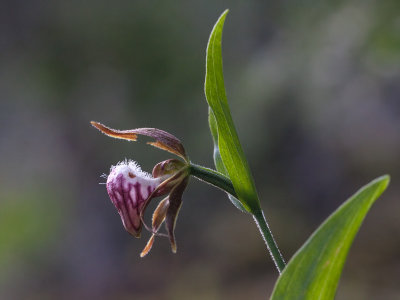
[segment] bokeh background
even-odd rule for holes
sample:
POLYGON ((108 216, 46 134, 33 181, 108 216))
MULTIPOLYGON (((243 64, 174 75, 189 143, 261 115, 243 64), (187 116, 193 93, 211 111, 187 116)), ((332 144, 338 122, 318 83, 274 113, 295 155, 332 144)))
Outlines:
POLYGON ((193 179, 188 187, 177 225, 178 254, 172 255, 167 239, 158 238, 148 258, 140 259, 139 254, 149 235, 144 231, 142 239, 134 239, 124 231, 117 213, 109 200, 100 175, 109 171, 110 166, 125 158, 136 159, 148 172, 156 162, 172 157, 142 143, 130 143, 105 137, 89 125, 90 120, 100 121, 114 128, 159 127, 181 138, 193 162, 212 167, 212 142, 207 125, 207 108, 203 91, 206 45, 212 26, 225 8, 230 8, 223 37, 224 70, 228 97, 237 129, 254 175, 263 207, 284 256, 289 259, 319 224, 348 197, 370 180, 387 173, 393 177, 390 187, 370 211, 352 247, 338 290, 337 299, 400 299, 400 255, 400 170, 400 4, 398 0, 374 1, 134 1, 20 1, 2 0, 0 8, 0 299, 267 299, 278 276, 251 218, 237 210, 223 193, 193 179))

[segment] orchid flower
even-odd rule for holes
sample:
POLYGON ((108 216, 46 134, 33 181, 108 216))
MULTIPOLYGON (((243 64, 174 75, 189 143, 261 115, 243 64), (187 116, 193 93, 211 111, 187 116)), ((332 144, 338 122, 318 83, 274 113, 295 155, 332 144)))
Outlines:
POLYGON ((148 144, 177 155, 184 160, 172 159, 161 162, 155 165, 151 175, 141 170, 140 166, 135 162, 131 160, 125 160, 112 167, 108 176, 106 185, 108 194, 113 204, 116 208, 121 218, 123 225, 128 232, 135 237, 139 238, 141 234, 143 224, 152 234, 147 244, 141 254, 141 257, 147 255, 153 245, 155 236, 160 235, 159 230, 163 222, 165 222, 166 231, 170 241, 172 252, 176 253, 177 247, 174 232, 177 217, 182 204, 182 196, 189 179, 189 161, 182 144, 176 137, 164 131, 153 128, 142 128, 122 131, 112 129, 100 123, 92 121, 91 124, 103 133, 111 137, 133 141, 137 140, 138 135, 144 135, 156 139, 152 142, 148 142, 148 144), (151 229, 143 221, 144 212, 147 206, 152 199, 160 196, 166 196, 158 205, 153 214, 151 229))

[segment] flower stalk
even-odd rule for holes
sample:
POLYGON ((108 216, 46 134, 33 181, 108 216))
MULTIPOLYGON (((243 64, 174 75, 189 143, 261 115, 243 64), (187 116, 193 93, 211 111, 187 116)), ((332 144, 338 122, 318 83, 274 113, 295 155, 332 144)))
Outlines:
POLYGON ((189 168, 190 175, 191 175, 199 179, 220 189, 225 191, 235 197, 237 196, 232 183, 230 179, 224 175, 216 171, 196 164, 190 163, 189 168))
POLYGON ((260 232, 267 247, 271 257, 280 275, 284 269, 286 264, 282 255, 274 238, 267 222, 265 218, 264 213, 261 209, 259 211, 253 214, 253 218, 258 227, 260 232))

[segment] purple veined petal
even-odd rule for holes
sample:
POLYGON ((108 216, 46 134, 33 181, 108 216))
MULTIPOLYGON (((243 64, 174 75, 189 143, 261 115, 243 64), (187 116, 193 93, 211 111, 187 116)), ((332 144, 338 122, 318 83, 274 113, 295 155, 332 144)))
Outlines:
POLYGON ((136 163, 132 161, 124 161, 112 167, 107 180, 107 191, 112 202, 118 211, 125 228, 130 234, 136 237, 140 237, 142 227, 141 214, 143 208, 146 202, 155 189, 160 185, 164 178, 154 178, 147 173, 142 171, 136 163))

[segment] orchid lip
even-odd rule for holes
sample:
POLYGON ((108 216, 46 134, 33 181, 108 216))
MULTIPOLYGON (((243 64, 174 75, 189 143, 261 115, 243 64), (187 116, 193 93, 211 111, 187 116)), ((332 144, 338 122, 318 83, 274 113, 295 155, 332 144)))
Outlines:
POLYGON ((153 178, 147 173, 142 171, 136 163, 132 161, 125 161, 112 167, 107 180, 107 190, 111 200, 118 211, 125 228, 130 234, 136 237, 140 237, 142 227, 142 223, 140 215, 145 204, 151 194, 163 180, 163 178, 153 178))

